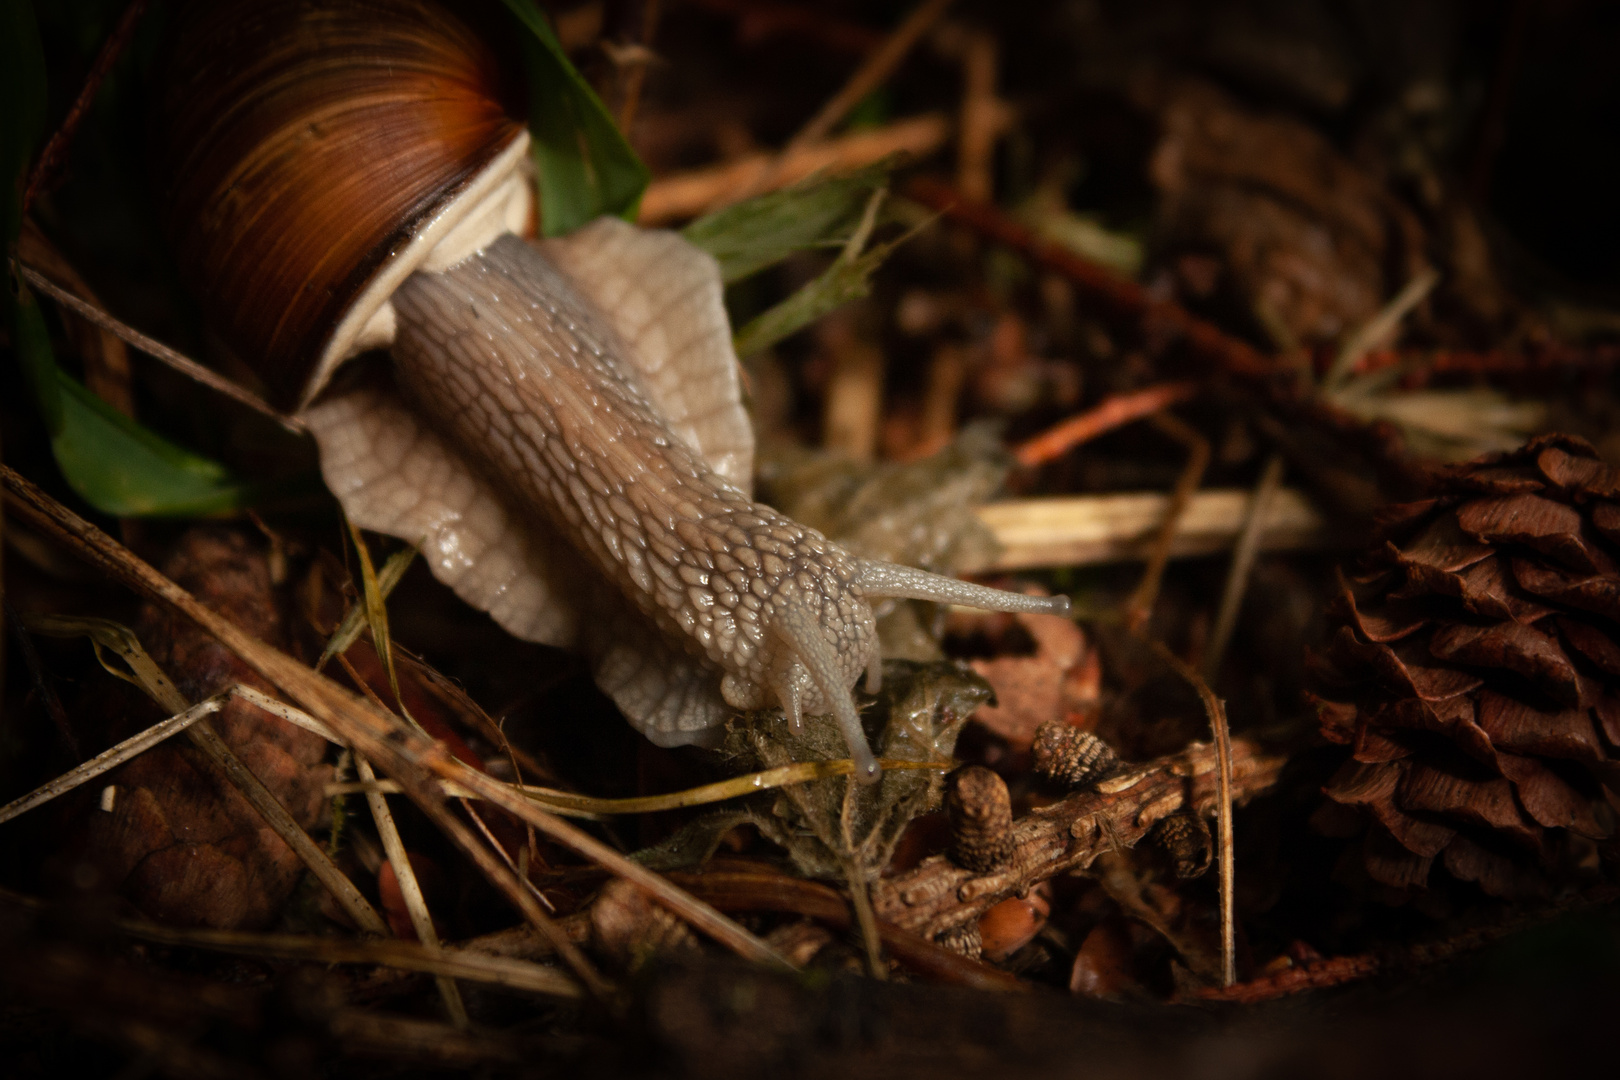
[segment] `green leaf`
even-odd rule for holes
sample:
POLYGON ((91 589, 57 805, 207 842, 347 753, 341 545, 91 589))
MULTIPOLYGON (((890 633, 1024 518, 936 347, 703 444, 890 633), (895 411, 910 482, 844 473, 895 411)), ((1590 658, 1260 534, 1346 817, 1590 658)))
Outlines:
POLYGON ((0 176, 6 187, 0 210, 0 240, 7 258, 20 231, 23 190, 33 149, 45 122, 46 81, 42 47, 32 6, 29 0, 0 0, 0 176))
POLYGON ((506 7, 527 31, 519 36, 528 83, 533 151, 539 182, 543 234, 554 237, 569 232, 606 213, 633 221, 650 175, 597 95, 570 62, 543 15, 530 0, 502 0, 506 7))
POLYGON ((885 184, 894 162, 885 160, 853 174, 827 179, 815 179, 781 191, 766 194, 714 212, 691 223, 682 231, 685 239, 714 256, 720 264, 724 282, 730 284, 778 262, 797 251, 820 247, 843 246, 859 228, 865 207, 873 192, 885 184))
POLYGON ((931 216, 897 238, 862 251, 875 225, 886 189, 878 188, 868 197, 860 222, 837 259, 819 276, 782 301, 750 321, 733 337, 733 347, 739 359, 746 359, 766 349, 845 303, 865 296, 869 293, 871 276, 893 251, 934 220, 931 216))
POLYGON ((734 348, 739 359, 746 359, 763 351, 847 302, 864 297, 869 293, 871 275, 887 256, 892 246, 882 245, 852 260, 838 259, 822 274, 782 301, 747 323, 734 337, 734 348))
POLYGON ((100 512, 122 517, 195 515, 221 511, 244 505, 249 491, 221 464, 185 451, 113 409, 56 365, 42 313, 26 288, 8 297, 14 348, 45 421, 56 460, 70 486, 100 512))

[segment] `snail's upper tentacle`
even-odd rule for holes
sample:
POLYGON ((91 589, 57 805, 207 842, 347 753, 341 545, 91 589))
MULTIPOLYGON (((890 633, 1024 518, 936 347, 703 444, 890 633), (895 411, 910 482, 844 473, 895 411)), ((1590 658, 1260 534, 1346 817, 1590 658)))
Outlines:
POLYGON ((1052 597, 1033 596, 996 589, 894 563, 863 559, 858 561, 857 583, 867 596, 915 599, 1004 612, 1067 615, 1071 609, 1069 597, 1060 595, 1052 597))

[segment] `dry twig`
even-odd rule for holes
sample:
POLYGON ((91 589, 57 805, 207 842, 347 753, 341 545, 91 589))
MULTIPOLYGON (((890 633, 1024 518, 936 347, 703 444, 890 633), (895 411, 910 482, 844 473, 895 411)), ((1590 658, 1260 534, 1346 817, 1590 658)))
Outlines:
POLYGON ((1177 331, 1194 353, 1228 374, 1251 379, 1264 379, 1280 373, 1278 365, 1247 344, 1172 302, 1154 299, 1142 286, 1041 237, 989 203, 971 199, 936 179, 918 176, 905 185, 902 194, 1009 247, 1069 280, 1090 298, 1105 305, 1116 317, 1146 321, 1177 331))
POLYGON ((1218 780, 1215 809, 1217 814, 1220 890, 1223 986, 1232 986, 1236 980, 1235 947, 1235 878, 1233 828, 1234 782, 1233 747, 1223 703, 1215 695, 1199 674, 1159 641, 1151 641, 1152 647, 1198 694, 1204 706, 1215 740, 1218 780))
POLYGON ((1191 399, 1198 391, 1197 384, 1189 382, 1167 382, 1129 393, 1113 395, 1089 410, 1069 418, 1018 445, 1013 452, 1018 464, 1032 468, 1054 460, 1081 444, 1124 425, 1191 399))
POLYGON ((618 127, 627 136, 631 132, 640 100, 648 65, 652 60, 651 47, 657 31, 661 5, 660 0, 644 0, 641 19, 640 40, 637 44, 640 55, 629 61, 622 73, 622 90, 618 127))
POLYGON ((270 418, 289 431, 301 434, 308 430, 301 420, 281 412, 256 395, 229 379, 120 321, 98 307, 83 300, 57 285, 33 267, 19 263, 18 270, 30 284, 86 320, 196 381, 270 418))
MULTIPOLYGON (((132 376, 126 343, 113 332, 73 312, 63 312, 63 328, 84 363, 84 382, 87 388, 125 416, 135 416, 132 376)), ((20 263, 42 267, 54 278, 62 282, 66 290, 87 304, 99 309, 100 300, 67 260, 29 218, 24 220, 17 247, 17 258, 20 263)))
MULTIPOLYGON (((723 865, 693 873, 677 873, 672 876, 692 891, 723 910, 739 912, 767 911, 791 913, 813 918, 841 931, 856 925, 850 899, 824 884, 757 867, 739 869, 723 865)), ((946 950, 924 935, 878 918, 874 928, 884 947, 901 965, 941 981, 987 990, 1010 990, 1024 987, 1016 978, 989 965, 946 950)))
POLYGON ((1158 412, 1152 418, 1153 425, 1188 449, 1188 458, 1170 499, 1164 519, 1154 540, 1140 584, 1122 606, 1126 628, 1134 632, 1146 623, 1151 614, 1182 516, 1201 482, 1211 454, 1209 442, 1196 429, 1167 412, 1158 412))
MULTIPOLYGON (((1013 823, 1015 854, 1006 866, 989 875, 979 875, 955 865, 944 854, 931 857, 912 870, 881 881, 874 892, 874 906, 880 919, 929 939, 977 918, 998 902, 1020 894, 1041 881, 1088 867, 1103 851, 1136 844, 1161 819, 1187 806, 1202 814, 1215 810, 1217 755, 1212 745, 1195 743, 1182 752, 1146 763, 1048 806, 1036 809, 1013 823)), ((1247 739, 1233 742, 1233 799, 1240 804, 1270 789, 1279 775, 1285 759, 1264 753, 1247 739)))
MULTIPOLYGON (((334 937, 176 927, 135 919, 120 918, 111 920, 112 928, 130 937, 159 944, 263 958, 330 964, 372 964, 407 971, 478 982, 564 998, 580 997, 580 987, 560 971, 518 959, 460 948, 440 949, 390 938, 356 940, 334 937)), ((0 888, 0 902, 37 911, 46 910, 45 902, 0 888)))
MULTIPOLYGON (((405 902, 410 919, 419 941, 430 953, 440 952, 440 943, 432 916, 384 795, 368 791, 366 799, 389 862, 405 902)), ((469 1020, 460 993, 453 978, 440 974, 436 978, 437 987, 453 1025, 460 1029, 468 1028, 469 1020)), ((354 759, 358 774, 363 781, 375 780, 375 775, 370 764, 363 755, 356 754, 354 759)))
POLYGON ((942 147, 950 139, 951 122, 942 114, 930 113, 894 122, 882 128, 859 131, 792 151, 779 157, 766 153, 751 154, 725 163, 655 179, 642 198, 638 221, 646 228, 698 216, 736 197, 737 192, 746 190, 756 194, 777 190, 819 173, 836 174, 851 172, 897 154, 913 160, 925 158, 942 147))
MULTIPOLYGON (((1166 519, 1172 497, 1158 493, 1121 494, 1039 498, 985 504, 975 510, 977 518, 995 535, 1000 551, 980 562, 964 563, 957 569, 966 574, 1048 567, 1087 565, 1144 558, 1148 545, 1166 519)), ((1232 548, 1248 515, 1253 492, 1239 488, 1195 492, 1182 513, 1169 551, 1172 557, 1208 555, 1232 548)), ((1284 488, 1271 501, 1264 516, 1260 545, 1263 550, 1320 548, 1330 541, 1324 521, 1301 491, 1284 488)))
MULTIPOLYGON (((923 0, 890 35, 881 46, 869 55, 844 85, 788 143, 780 155, 782 161, 823 139, 864 99, 886 81, 928 29, 943 13, 952 0, 923 0)), ((758 193, 750 190, 744 196, 758 193)))
POLYGON ((1241 608, 1255 559, 1258 554, 1265 520, 1273 498, 1279 490, 1284 471, 1284 458, 1274 453, 1268 460, 1256 485, 1250 505, 1235 547, 1222 598, 1202 666, 1206 678, 1215 678, 1241 608))
POLYGON ((52 135, 29 174, 21 206, 21 214, 26 215, 37 197, 59 169, 79 125, 92 105, 103 82, 130 42, 147 5, 147 0, 130 0, 117 25, 101 47, 86 76, 79 93, 60 126, 52 135))

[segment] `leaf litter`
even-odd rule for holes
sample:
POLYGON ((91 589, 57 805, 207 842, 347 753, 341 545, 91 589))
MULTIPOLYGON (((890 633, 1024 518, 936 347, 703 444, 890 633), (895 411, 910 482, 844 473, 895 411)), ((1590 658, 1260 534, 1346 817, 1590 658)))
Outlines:
MULTIPOLYGON (((1124 563, 1029 562, 1008 585, 1069 593, 1089 615, 1082 624, 974 617, 905 602, 884 614, 882 691, 861 699, 869 736, 892 768, 866 788, 841 768, 842 740, 819 720, 793 736, 771 712, 736 717, 716 755, 638 746, 567 659, 497 639, 425 582, 407 547, 376 567, 358 534, 358 580, 349 582, 331 508, 266 503, 252 464, 138 369, 142 418, 206 454, 154 443, 58 366, 57 329, 33 311, 8 340, 48 392, 6 400, 7 440, 42 407, 47 437, 7 463, 7 602, 33 630, 90 634, 102 665, 160 700, 108 729, 105 672, 44 639, 37 681, 7 680, 5 706, 31 749, 39 686, 67 686, 65 714, 95 757, 66 774, 7 747, 5 829, 116 817, 145 798, 127 776, 183 753, 251 787, 282 727, 321 749, 280 802, 301 813, 234 851, 239 864, 292 842, 349 900, 345 912, 295 878, 233 910, 181 873, 110 890, 147 915, 202 926, 245 920, 270 931, 191 929, 118 916, 115 933, 175 950, 233 950, 265 981, 295 960, 360 965, 325 977, 352 1003, 319 1014, 354 1060, 388 1040, 438 1060, 503 1067, 520 1013, 608 1054, 600 1031, 646 1030, 675 1056, 714 1020, 702 1011, 715 943, 764 964, 808 966, 799 984, 731 973, 736 1023, 708 1039, 710 1075, 757 1075, 762 1057, 826 1063, 839 1053, 775 1026, 826 1002, 792 996, 852 973, 902 979, 893 994, 927 995, 931 981, 1132 1001, 1134 1032, 1168 1001, 1261 1002, 1448 960, 1529 924, 1613 905, 1613 704, 1607 592, 1613 572, 1611 345, 1564 333, 1516 273, 1514 248, 1489 243, 1491 205, 1463 197, 1413 109, 1465 109, 1413 92, 1372 121, 1341 110, 1356 63, 1263 67, 1312 35, 1309 15, 1266 33, 1223 13, 1170 49, 1150 10, 1114 10, 1076 42, 1053 24, 1040 31, 1085 74, 1070 81, 1025 53, 1034 17, 918 9, 893 37, 786 4, 768 14, 815 28, 781 47, 814 56, 825 42, 886 42, 849 77, 791 89, 749 60, 757 46, 689 26, 766 27, 765 13, 717 3, 556 37, 515 2, 536 89, 562 92, 583 159, 557 154, 557 131, 536 140, 547 229, 632 209, 698 162, 744 160, 761 132, 810 131, 834 167, 805 184, 730 202, 685 229, 720 261, 762 435, 762 486, 771 502, 862 553, 940 569, 997 566, 998 532, 975 508, 990 499, 1033 512, 1044 497, 1179 492, 1124 563), (219 621, 222 571, 179 580, 206 608, 52 496, 128 517, 228 510, 252 499, 275 531, 283 632, 219 621), (866 79, 890 80, 906 109, 962 110, 957 166, 892 160, 846 169, 837 127, 866 79), (1346 587, 1324 554, 1275 552, 1252 512, 1281 464, 1352 548, 1373 535, 1375 504, 1420 499, 1346 587), (1243 544, 1231 561, 1175 558, 1178 509, 1215 488, 1242 494, 1225 535, 1243 544), (59 546, 202 625, 147 624, 126 601, 54 574, 40 544, 59 546), (1451 517, 1480 558, 1454 567, 1412 538, 1413 522, 1451 517), (1436 471, 1559 424, 1595 442, 1539 444, 1533 456, 1436 471), (582 992, 605 1004, 605 1030, 541 1004, 582 992), (836 398, 855 428, 819 447, 820 410, 836 398), (332 782, 328 738, 354 750, 355 779, 332 782), (356 936, 382 912, 415 944, 356 936), (598 58, 657 54, 635 81, 598 58), (682 81, 718 54, 721 93, 682 81), (1574 506, 1571 527, 1519 496, 1574 506), (477 985, 537 995, 497 1007, 477 985), (544 811, 546 804, 590 818, 583 832, 544 811), (799 334, 836 309, 841 333, 799 334), (396 1009, 447 1015, 410 1030, 396 1009), (357 793, 375 810, 369 823, 342 808, 357 793), (1315 612, 1353 624, 1324 638, 1315 612), (966 814, 968 794, 1008 811, 966 814), (628 139, 609 119, 635 113, 628 139)), ((38 216, 136 325, 175 326, 135 302, 46 190, 38 216)), ((931 1003, 933 1040, 971 1054, 1004 1005, 931 1003)), ((15 860, 3 883, 7 908, 37 913, 46 878, 15 860)), ((123 525, 131 549, 172 555, 188 534, 123 525)), ((44 988, 77 946, 45 935, 32 948, 44 988)), ((869 1040, 875 1062, 916 1054, 902 1023, 869 1040)), ((233 785, 182 796, 206 818, 231 803, 233 785)), ((143 348, 130 326, 91 306, 90 322, 143 348)), ((942 114, 861 112, 894 129, 942 114)), ((767 191, 786 153, 747 183, 767 191)), ((126 977, 164 977, 165 953, 126 977)))

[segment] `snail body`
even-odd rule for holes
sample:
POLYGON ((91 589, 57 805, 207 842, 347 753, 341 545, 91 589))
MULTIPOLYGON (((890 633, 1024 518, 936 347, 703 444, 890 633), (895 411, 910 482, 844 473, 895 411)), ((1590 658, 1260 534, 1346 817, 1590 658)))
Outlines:
MULTIPOLYGON (((603 218, 567 237, 534 244, 516 235, 531 216, 522 126, 496 119, 489 58, 466 28, 421 0, 249 0, 232 16, 210 7, 179 46, 215 55, 230 98, 217 122, 176 123, 195 141, 180 148, 170 216, 201 293, 226 307, 214 317, 245 356, 273 367, 266 380, 296 404, 318 443, 324 477, 354 523, 419 545, 435 575, 519 637, 584 651, 597 681, 636 727, 660 745, 711 742, 733 710, 780 706, 793 725, 806 713, 834 715, 864 776, 877 775, 850 690, 862 673, 877 669, 872 597, 912 597, 1005 610, 1066 610, 1066 600, 1025 597, 850 555, 815 531, 750 498, 753 446, 714 260, 675 235, 603 218), (285 232, 311 221, 344 223, 341 213, 302 209, 297 200, 352 193, 338 141, 365 142, 343 124, 376 125, 384 104, 455 115, 454 137, 438 146, 454 163, 396 169, 359 154, 384 180, 422 189, 380 198, 326 246, 285 232), (217 265, 232 266, 266 241, 279 254, 268 286, 223 288, 217 265), (382 346, 392 358, 388 373, 332 384, 332 375, 348 357, 382 346), (328 172, 319 182, 275 179, 271 164, 297 172, 296 144, 311 143, 328 172), (251 48, 277 61, 225 59, 227 49, 251 48), (382 47, 363 31, 386 23, 382 47), (300 77, 329 86, 285 89, 300 77)), ((202 110, 218 94, 203 80, 187 107, 202 110)), ((411 146, 394 157, 432 158, 411 146)))

